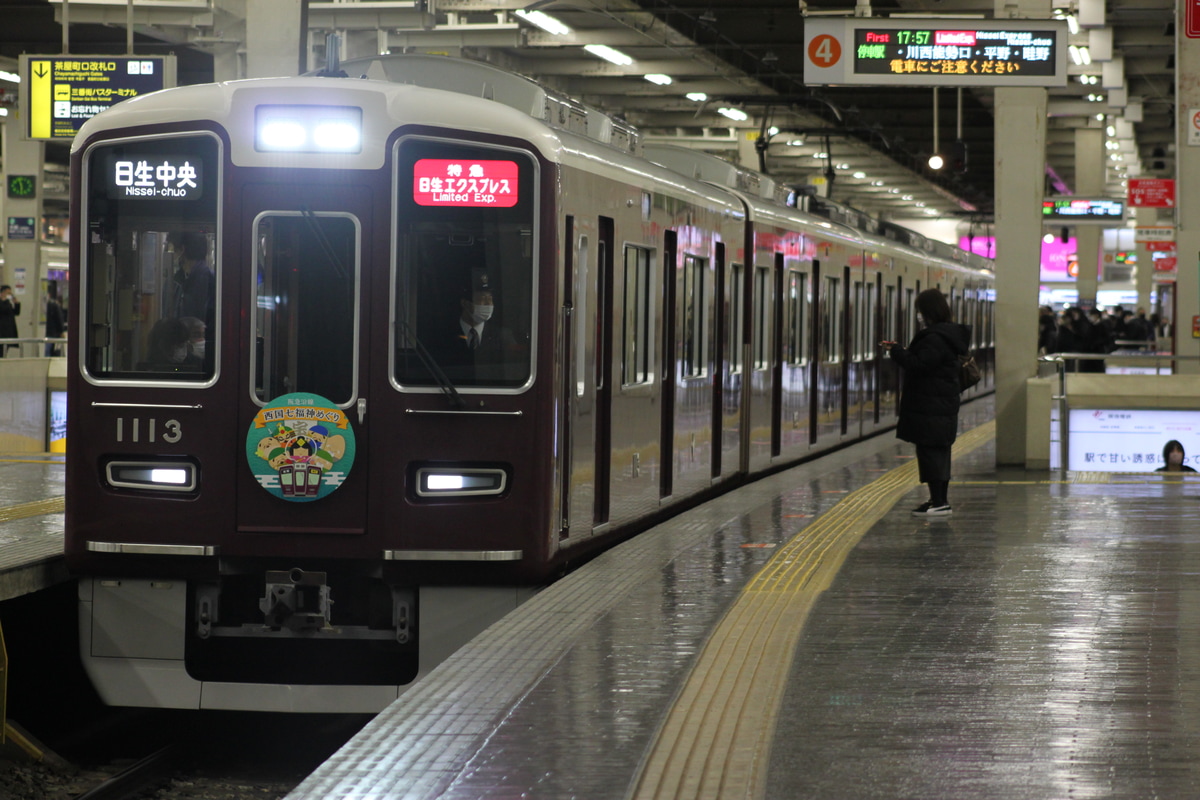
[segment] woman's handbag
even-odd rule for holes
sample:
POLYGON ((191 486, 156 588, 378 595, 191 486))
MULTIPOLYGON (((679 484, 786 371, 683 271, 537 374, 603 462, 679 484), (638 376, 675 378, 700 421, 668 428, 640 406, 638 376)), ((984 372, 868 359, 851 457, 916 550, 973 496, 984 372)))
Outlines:
POLYGON ((980 382, 982 376, 981 371, 974 359, 973 352, 968 354, 959 356, 960 366, 959 378, 960 392, 971 388, 980 382))

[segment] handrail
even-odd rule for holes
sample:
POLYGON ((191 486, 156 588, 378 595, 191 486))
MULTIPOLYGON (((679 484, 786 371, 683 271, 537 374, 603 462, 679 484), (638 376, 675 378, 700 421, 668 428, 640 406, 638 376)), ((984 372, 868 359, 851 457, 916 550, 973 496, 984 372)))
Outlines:
MULTIPOLYGON (((6 352, 11 345, 20 348, 24 345, 68 345, 68 339, 64 337, 55 338, 41 337, 14 337, 12 338, 0 338, 0 353, 11 358, 24 358, 23 348, 18 350, 16 355, 11 355, 6 352)), ((38 349, 36 357, 44 357, 42 349, 38 349)))

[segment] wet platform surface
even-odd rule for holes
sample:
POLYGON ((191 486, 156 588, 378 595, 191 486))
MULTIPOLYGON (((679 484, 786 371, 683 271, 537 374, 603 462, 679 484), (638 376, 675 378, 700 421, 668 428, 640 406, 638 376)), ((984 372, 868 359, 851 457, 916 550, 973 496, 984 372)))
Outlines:
POLYGON ((63 558, 64 540, 64 513, 65 467, 63 454, 0 454, 0 602, 32 593, 69 579, 63 558))
MULTIPOLYGON (((981 436, 955 463, 950 520, 918 520, 908 513, 926 497, 910 478, 912 449, 887 434, 733 492, 641 535, 553 585, 460 651, 394 704, 293 792, 289 798, 821 798, 1179 798, 1200 796, 1200 646, 1196 575, 1200 569, 1200 477, 1031 473, 995 469, 993 439, 981 436), (778 608, 731 634, 720 634, 755 592, 778 608), (772 569, 792 576, 772 590, 759 584, 772 569), (716 679, 734 657, 749 665, 716 679), (863 494, 891 480, 891 494, 863 494)), ((963 409, 963 430, 989 423, 992 402, 986 398, 963 409)))

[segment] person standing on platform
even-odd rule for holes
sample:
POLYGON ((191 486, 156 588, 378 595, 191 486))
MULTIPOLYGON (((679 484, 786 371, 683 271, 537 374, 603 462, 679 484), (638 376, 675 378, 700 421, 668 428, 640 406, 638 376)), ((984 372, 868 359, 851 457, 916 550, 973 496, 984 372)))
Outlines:
MULTIPOLYGON (((1 285, 0 290, 0 339, 13 338, 18 338, 18 330, 16 320, 16 316, 20 314, 21 306, 20 302, 14 299, 11 285, 1 285)), ((4 357, 10 347, 17 347, 17 345, 0 345, 0 357, 4 357)))
MULTIPOLYGON (((66 327, 64 310, 58 298, 57 282, 48 282, 47 287, 47 294, 45 336, 49 339, 64 338, 66 327)), ((61 355, 60 345, 56 343, 46 343, 45 348, 45 355, 49 357, 61 355)))
POLYGON ((931 499, 911 512, 917 517, 945 517, 953 514, 947 495, 951 469, 951 448, 957 436, 960 399, 960 357, 969 353, 970 327, 952 321, 951 311, 945 296, 934 287, 921 292, 915 300, 920 328, 907 348, 888 341, 879 343, 904 371, 897 437, 915 445, 920 481, 928 485, 931 499))

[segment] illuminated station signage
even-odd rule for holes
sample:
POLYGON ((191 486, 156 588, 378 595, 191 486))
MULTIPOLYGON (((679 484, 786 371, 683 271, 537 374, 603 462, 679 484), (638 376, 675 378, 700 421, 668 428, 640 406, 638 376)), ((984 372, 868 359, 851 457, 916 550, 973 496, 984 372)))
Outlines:
POLYGON ((131 156, 109 156, 105 173, 107 196, 114 199, 172 200, 198 200, 203 195, 203 161, 195 155, 166 156, 154 155, 145 157, 131 156))
POLYGON ((1104 198, 1059 197, 1044 199, 1042 211, 1044 224, 1067 224, 1119 222, 1124 218, 1125 205, 1123 201, 1104 198))
POLYGON ((70 141, 88 119, 124 100, 174 86, 176 75, 175 56, 133 56, 85 55, 51 56, 21 55, 19 68, 22 81, 21 101, 28 139, 70 141))
POLYGON ((1066 82, 1066 25, 1060 22, 1020 20, 1000 21, 933 19, 854 19, 820 20, 806 19, 805 82, 817 84, 867 84, 987 86, 1063 86, 1066 82))
POLYGON ((413 169, 413 199, 416 204, 423 206, 481 207, 514 207, 518 201, 519 166, 515 161, 486 160, 421 159, 416 162, 413 169))

